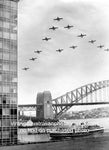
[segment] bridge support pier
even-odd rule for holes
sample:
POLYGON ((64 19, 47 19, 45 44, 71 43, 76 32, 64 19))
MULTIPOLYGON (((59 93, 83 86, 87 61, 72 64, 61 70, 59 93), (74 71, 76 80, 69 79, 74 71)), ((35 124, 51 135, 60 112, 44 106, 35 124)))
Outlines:
POLYGON ((37 94, 36 105, 37 103, 36 116, 39 120, 40 119, 53 119, 53 115, 52 104, 52 100, 51 93, 48 91, 43 91, 45 92, 41 92, 37 94))

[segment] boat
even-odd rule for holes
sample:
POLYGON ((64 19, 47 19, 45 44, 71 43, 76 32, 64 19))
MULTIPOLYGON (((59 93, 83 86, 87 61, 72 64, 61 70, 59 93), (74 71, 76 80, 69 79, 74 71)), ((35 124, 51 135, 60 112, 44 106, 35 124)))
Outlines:
POLYGON ((89 133, 103 133, 104 132, 104 128, 97 125, 90 125, 86 128, 89 130, 89 133))
POLYGON ((91 125, 89 126, 80 126, 77 128, 72 127, 74 128, 70 127, 72 128, 63 129, 59 128, 61 129, 57 129, 54 131, 49 133, 49 134, 52 140, 53 139, 68 138, 80 137, 92 135, 96 133, 103 133, 104 132, 104 128, 97 125, 91 125))

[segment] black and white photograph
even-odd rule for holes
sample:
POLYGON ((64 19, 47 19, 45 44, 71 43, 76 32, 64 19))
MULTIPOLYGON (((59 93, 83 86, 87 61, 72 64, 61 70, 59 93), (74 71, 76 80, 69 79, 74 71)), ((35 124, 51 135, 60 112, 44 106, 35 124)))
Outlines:
POLYGON ((107 0, 0 0, 0 150, 81 150, 109 150, 109 1, 107 0))

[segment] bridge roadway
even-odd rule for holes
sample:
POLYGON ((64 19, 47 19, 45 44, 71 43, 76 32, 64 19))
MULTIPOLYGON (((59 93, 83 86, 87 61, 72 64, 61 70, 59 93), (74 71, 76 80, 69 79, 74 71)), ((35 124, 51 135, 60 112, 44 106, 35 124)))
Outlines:
MULTIPOLYGON (((87 103, 72 103, 58 104, 52 104, 52 106, 72 106, 85 105, 94 105, 105 104, 109 104, 109 102, 89 102, 87 103)), ((18 105, 19 110, 21 108, 37 108, 35 107, 40 106, 42 105, 32 104, 23 104, 21 105, 22 104, 18 105)))

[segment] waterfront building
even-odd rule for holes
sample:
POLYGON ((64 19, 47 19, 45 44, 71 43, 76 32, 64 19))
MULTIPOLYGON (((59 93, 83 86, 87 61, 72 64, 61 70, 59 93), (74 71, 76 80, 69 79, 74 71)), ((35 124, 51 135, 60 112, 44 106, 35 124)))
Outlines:
POLYGON ((45 92, 40 92, 37 94, 37 98, 36 102, 37 106, 36 111, 36 117, 39 119, 53 119, 53 115, 52 104, 52 100, 51 93, 48 91, 43 91, 45 92))
POLYGON ((17 143, 17 94, 18 96, 17 89, 17 21, 18 1, 20 0, 0 0, 0 145, 14 144, 17 143))

